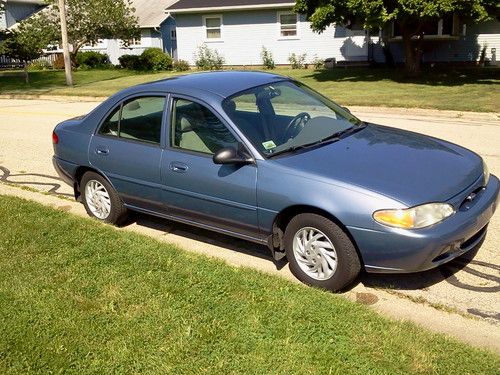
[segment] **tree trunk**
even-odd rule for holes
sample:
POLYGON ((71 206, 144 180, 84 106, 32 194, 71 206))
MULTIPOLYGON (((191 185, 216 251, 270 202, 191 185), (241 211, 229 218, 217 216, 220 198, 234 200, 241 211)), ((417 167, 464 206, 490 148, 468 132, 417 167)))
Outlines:
POLYGON ((23 62, 23 67, 25 78, 25 82, 28 86, 30 84, 28 68, 28 62, 26 61, 23 62))
POLYGON ((406 73, 411 77, 416 77, 420 75, 421 71, 421 64, 422 52, 419 47, 420 43, 416 43, 412 38, 412 34, 403 34, 403 40, 405 55, 405 63, 406 73))

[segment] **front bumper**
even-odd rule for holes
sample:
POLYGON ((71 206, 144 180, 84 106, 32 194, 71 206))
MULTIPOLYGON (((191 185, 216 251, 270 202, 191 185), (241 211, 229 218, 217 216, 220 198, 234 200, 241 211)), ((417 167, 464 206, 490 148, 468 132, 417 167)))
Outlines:
POLYGON ((499 179, 491 174, 490 180, 485 189, 478 193, 473 205, 469 205, 468 209, 459 209, 454 215, 440 223, 430 227, 417 230, 408 230, 392 228, 385 228, 380 230, 352 227, 347 227, 355 240, 362 257, 367 272, 380 273, 405 273, 425 271, 445 263, 469 251, 481 242, 486 234, 487 226, 499 203, 499 179))

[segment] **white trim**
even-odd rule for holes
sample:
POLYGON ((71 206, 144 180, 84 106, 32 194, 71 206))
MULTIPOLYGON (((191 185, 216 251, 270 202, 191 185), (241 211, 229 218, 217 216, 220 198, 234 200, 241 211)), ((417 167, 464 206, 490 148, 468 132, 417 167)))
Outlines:
MULTIPOLYGON (((203 36, 203 40, 206 42, 219 42, 223 41, 223 15, 221 14, 208 14, 202 16, 202 22, 204 35, 203 36), (218 38, 209 38, 207 37, 207 33, 208 29, 206 25, 206 19, 210 19, 211 18, 219 18, 220 20, 220 28, 219 26, 220 32, 220 37, 218 38)), ((216 28, 210 28, 213 29, 218 29, 216 28)))
POLYGON ((252 5, 226 6, 218 7, 200 7, 196 8, 176 9, 166 9, 166 12, 170 14, 187 13, 195 13, 215 11, 236 10, 242 10, 265 9, 287 8, 291 8, 295 6, 294 1, 289 3, 270 4, 252 5))
POLYGON ((278 40, 300 39, 299 34, 299 23, 300 19, 298 14, 291 10, 289 11, 277 11, 277 21, 278 33, 278 40), (282 31, 281 16, 283 15, 295 15, 296 17, 296 24, 295 22, 296 27, 295 31, 296 31, 295 35, 291 35, 287 36, 282 35, 282 31))

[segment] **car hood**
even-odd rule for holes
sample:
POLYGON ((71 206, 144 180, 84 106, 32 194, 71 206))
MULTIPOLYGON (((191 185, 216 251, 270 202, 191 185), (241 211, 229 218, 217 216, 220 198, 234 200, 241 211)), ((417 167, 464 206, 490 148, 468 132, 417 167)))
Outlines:
POLYGON ((464 148, 448 142, 427 136, 403 130, 370 124, 362 130, 337 142, 320 146, 274 159, 278 163, 302 174, 354 185, 388 196, 410 206, 431 202, 445 201, 451 198, 475 182, 483 174, 482 160, 478 155, 464 148))

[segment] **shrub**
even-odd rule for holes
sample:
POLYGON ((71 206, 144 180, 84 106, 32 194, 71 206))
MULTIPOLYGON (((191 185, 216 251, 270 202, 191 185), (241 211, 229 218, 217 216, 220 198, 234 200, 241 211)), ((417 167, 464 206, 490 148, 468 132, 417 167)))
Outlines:
POLYGON ((195 54, 195 63, 198 69, 205 70, 220 70, 224 64, 225 60, 223 56, 219 54, 218 50, 212 50, 205 45, 198 46, 198 50, 195 54))
POLYGON ((301 54, 299 55, 295 55, 297 54, 293 53, 289 56, 288 61, 290 62, 292 69, 302 69, 307 67, 305 63, 306 57, 306 53, 301 54))
POLYGON ((39 61, 34 61, 29 64, 28 69, 28 70, 32 71, 45 70, 52 69, 52 64, 49 62, 45 60, 37 60, 39 61))
POLYGON ((178 60, 174 61, 173 65, 173 69, 176 71, 186 71, 190 70, 190 66, 188 62, 184 60, 180 59, 182 60, 178 60))
POLYGON ((87 51, 83 52, 78 52, 76 56, 76 67, 85 69, 106 68, 111 66, 110 60, 108 55, 94 51, 87 51))
POLYGON ((119 57, 120 66, 126 69, 135 70, 141 70, 142 68, 142 60, 140 55, 123 55, 119 57))
POLYGON ((172 60, 171 56, 167 53, 163 52, 163 50, 159 48, 149 48, 144 50, 141 56, 141 61, 143 69, 148 70, 156 71, 167 70, 172 70, 172 60))
POLYGON ((269 51, 263 46, 262 48, 261 55, 263 65, 265 69, 273 69, 275 68, 275 64, 272 53, 269 51))
POLYGON ((325 63, 323 59, 319 59, 316 55, 312 61, 312 65, 313 65, 315 70, 319 70, 323 68, 325 63))

